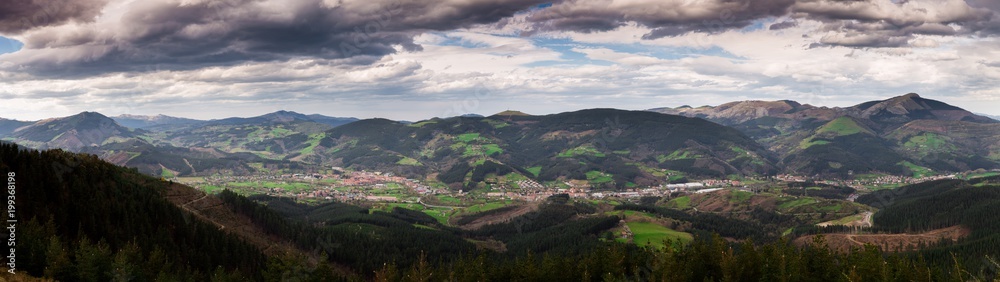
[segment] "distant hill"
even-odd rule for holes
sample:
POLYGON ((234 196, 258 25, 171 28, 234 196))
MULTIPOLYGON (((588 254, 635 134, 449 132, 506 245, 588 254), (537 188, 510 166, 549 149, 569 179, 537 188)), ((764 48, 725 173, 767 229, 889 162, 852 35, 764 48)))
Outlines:
POLYGON ((969 170, 1000 168, 1000 122, 941 102, 911 94, 863 103, 849 107, 821 107, 790 101, 739 101, 716 106, 661 108, 638 112, 600 109, 536 116, 509 110, 486 117, 472 116, 437 118, 410 123, 379 119, 360 120, 280 111, 259 116, 200 121, 167 117, 118 116, 143 128, 130 129, 100 114, 87 112, 69 117, 49 119, 31 123, 0 120, 0 125, 18 129, 1 138, 33 148, 58 148, 94 154, 113 163, 135 167, 142 172, 167 177, 229 172, 250 173, 263 166, 289 168, 340 166, 396 172, 411 177, 444 182, 456 189, 470 189, 528 180, 569 187, 627 188, 685 181, 693 178, 782 173, 844 177, 872 173, 919 176, 969 170))
POLYGON ((245 162, 262 161, 261 157, 248 153, 232 153, 210 148, 197 148, 179 147, 151 136, 151 132, 140 129, 130 129, 120 125, 110 118, 96 112, 84 112, 68 117, 46 119, 18 129, 5 139, 35 149, 59 149, 96 155, 114 164, 134 167, 147 174, 170 177, 180 175, 190 175, 198 172, 211 173, 222 170, 239 173, 252 171, 245 162))
POLYGON ((531 115, 523 112, 512 110, 505 110, 507 111, 500 112, 493 115, 494 117, 499 116, 529 116, 531 115))
POLYGON ((35 122, 27 121, 21 121, 8 119, 0 118, 0 137, 8 136, 9 135, 18 128, 33 124, 35 122))
POLYGON ((1000 121, 1000 116, 994 115, 978 114, 976 115, 978 115, 987 117, 997 121, 1000 121))
POLYGON ((328 131, 326 137, 312 150, 319 152, 320 162, 363 169, 377 169, 415 175, 436 174, 436 179, 449 184, 455 189, 480 187, 499 178, 510 179, 536 179, 540 181, 559 181, 578 180, 596 187, 617 188, 664 183, 673 176, 693 175, 723 177, 730 174, 758 175, 776 172, 775 159, 764 148, 736 130, 698 119, 652 113, 604 109, 595 109, 542 116, 493 116, 486 118, 464 118, 432 119, 407 125, 384 119, 363 120, 328 131))
POLYGON ((880 123, 893 124, 904 123, 916 120, 965 121, 977 123, 997 123, 997 121, 989 118, 977 115, 965 110, 939 101, 922 98, 917 94, 912 93, 882 101, 873 101, 857 105, 846 109, 848 114, 880 123))
POLYGON ((147 128, 159 125, 182 125, 198 123, 203 121, 192 119, 175 117, 163 115, 148 116, 123 114, 118 116, 110 117, 121 125, 130 128, 147 128))
POLYGON ((360 120, 352 117, 332 117, 316 114, 312 114, 307 116, 311 120, 316 122, 326 124, 335 127, 339 126, 360 120))
POLYGON ((930 172, 957 171, 982 168, 989 169, 1000 167, 1000 146, 1000 122, 939 101, 924 98, 913 93, 884 100, 867 102, 844 108, 817 107, 792 101, 747 101, 727 103, 719 106, 664 108, 656 108, 649 111, 702 118, 738 129, 780 156, 786 172, 801 174, 833 174, 846 176, 852 172, 860 173, 877 172, 896 174, 921 175, 930 172))
POLYGON ((76 151, 86 147, 98 147, 111 140, 136 137, 136 133, 129 129, 118 124, 113 120, 101 114, 93 112, 84 112, 70 117, 46 119, 18 129, 11 134, 12 141, 26 145, 30 147, 43 149, 52 148, 62 148, 76 151))
POLYGON ((72 151, 94 154, 114 164, 136 167, 145 173, 167 177, 221 172, 246 173, 253 171, 246 163, 267 163, 283 167, 301 167, 313 153, 308 149, 325 136, 324 132, 335 126, 353 122, 355 118, 340 118, 317 115, 305 115, 284 110, 256 117, 203 121, 165 116, 146 116, 124 115, 116 118, 137 128, 131 129, 121 125, 114 120, 98 113, 86 112, 69 117, 48 119, 22 126, 23 122, 0 122, 21 128, 2 139, 38 149, 60 148, 72 151))
POLYGON ((230 125, 252 124, 257 125, 302 122, 313 122, 327 125, 331 128, 359 120, 354 118, 331 117, 317 114, 307 115, 291 111, 286 111, 282 110, 266 114, 260 116, 243 118, 237 117, 206 121, 199 124, 199 126, 230 125))
POLYGON ((354 119, 347 118, 335 118, 315 115, 309 116, 291 111, 279 111, 259 116, 246 118, 229 118, 209 121, 177 127, 156 127, 149 129, 156 132, 156 139, 176 147, 210 148, 225 153, 247 153, 274 160, 293 160, 302 161, 313 154, 310 148, 325 136, 325 132, 336 126, 330 124, 345 124, 354 119))

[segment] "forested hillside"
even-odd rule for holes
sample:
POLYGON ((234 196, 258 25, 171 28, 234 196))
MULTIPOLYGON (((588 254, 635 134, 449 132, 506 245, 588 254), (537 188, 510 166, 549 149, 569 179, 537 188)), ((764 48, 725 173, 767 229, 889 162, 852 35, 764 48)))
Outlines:
POLYGON ((992 266, 988 261, 987 257, 995 259, 1000 255, 1000 221, 995 219, 1000 212, 1000 185, 996 184, 999 177, 991 177, 972 181, 950 180, 936 181, 901 187, 893 190, 878 191, 858 198, 858 202, 882 208, 873 217, 875 225, 880 231, 897 233, 904 232, 915 233, 954 226, 958 226, 972 230, 967 236, 955 242, 943 242, 920 251, 930 260, 939 263, 958 259, 972 269, 987 269, 992 266))
POLYGON ((0 148, 0 171, 16 173, 16 205, 19 222, 17 238, 17 268, 29 275, 67 281, 110 281, 114 279, 145 281, 159 280, 206 281, 213 277, 225 277, 259 280, 267 258, 255 247, 234 236, 221 231, 215 226, 196 219, 164 198, 168 183, 143 175, 132 169, 123 168, 105 162, 92 155, 83 155, 54 150, 41 152, 21 149, 11 143, 1 143, 0 148))

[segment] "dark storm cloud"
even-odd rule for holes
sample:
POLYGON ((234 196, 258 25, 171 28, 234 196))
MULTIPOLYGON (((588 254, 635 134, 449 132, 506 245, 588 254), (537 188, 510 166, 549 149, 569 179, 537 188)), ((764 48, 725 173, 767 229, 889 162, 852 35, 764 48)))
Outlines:
POLYGON ((24 34, 25 50, 6 58, 18 65, 28 66, 30 71, 41 74, 76 75, 114 71, 141 71, 152 67, 166 69, 189 69, 212 65, 238 64, 242 62, 284 60, 295 57, 340 58, 369 55, 377 57, 395 52, 394 45, 409 50, 421 50, 420 46, 413 43, 413 36, 427 30, 450 30, 482 23, 492 23, 544 1, 534 0, 489 0, 469 1, 465 0, 429 1, 405 0, 348 1, 328 0, 296 0, 274 1, 251 0, 209 1, 157 1, 136 1, 126 5, 119 21, 107 23, 77 24, 56 28, 35 30, 24 34))
POLYGON ((0 33, 7 34, 17 34, 34 28, 60 24, 70 21, 87 22, 96 17, 104 6, 107 0, 50 0, 46 1, 32 0, 4 0, 0 7, 0 33))
POLYGON ((535 26, 525 34, 529 35, 542 31, 566 31, 589 32, 606 31, 632 23, 650 28, 651 32, 644 35, 642 39, 653 39, 678 36, 693 32, 715 33, 744 28, 758 20, 788 16, 792 19, 770 25, 768 29, 779 30, 798 26, 800 20, 816 20, 825 24, 818 32, 833 33, 817 43, 821 46, 844 46, 861 48, 874 47, 903 47, 914 46, 908 42, 921 35, 954 36, 970 35, 989 36, 1000 34, 1000 0, 916 0, 912 1, 864 0, 712 0, 703 1, 683 0, 647 0, 625 1, 597 0, 566 0, 535 12, 527 18, 535 26))
POLYGON ((798 26, 798 23, 794 21, 783 21, 785 22, 776 23, 769 26, 769 30, 780 30, 794 27, 798 26))
POLYGON ((823 0, 799 0, 792 10, 795 17, 816 20, 826 23, 821 31, 836 33, 824 37, 821 43, 825 45, 857 47, 911 47, 910 41, 921 35, 955 36, 960 35, 972 35, 989 36, 997 34, 989 30, 997 27, 998 12, 995 0, 957 0, 887 1, 865 0, 845 1, 823 0))
POLYGON ((588 32, 609 30, 633 22, 654 29, 651 33, 645 35, 643 39, 652 39, 680 35, 690 32, 700 32, 715 33, 735 28, 742 28, 748 26, 755 20, 771 17, 785 15, 795 0, 716 0, 702 1, 680 0, 652 0, 621 2, 606 0, 569 0, 561 2, 533 14, 527 19, 536 25, 533 32, 550 30, 588 32))

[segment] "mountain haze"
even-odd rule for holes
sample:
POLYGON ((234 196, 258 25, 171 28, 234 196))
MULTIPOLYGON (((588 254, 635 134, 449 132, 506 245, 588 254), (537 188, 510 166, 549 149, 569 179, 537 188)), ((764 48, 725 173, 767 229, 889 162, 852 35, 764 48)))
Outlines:
POLYGON ((130 128, 146 128, 159 125, 181 125, 197 123, 203 121, 192 119, 175 117, 163 115, 147 116, 122 114, 122 115, 111 117, 114 120, 121 125, 130 128))

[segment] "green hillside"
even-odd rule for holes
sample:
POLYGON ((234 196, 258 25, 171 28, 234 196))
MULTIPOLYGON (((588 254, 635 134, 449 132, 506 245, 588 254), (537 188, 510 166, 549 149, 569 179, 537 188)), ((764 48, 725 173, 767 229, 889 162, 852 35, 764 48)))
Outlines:
POLYGON ((330 130, 317 148, 336 148, 326 151, 325 157, 333 165, 363 169, 391 171, 418 177, 439 171, 437 180, 459 187, 474 188, 481 179, 474 176, 484 157, 503 168, 496 174, 503 175, 508 171, 540 181, 569 180, 587 180, 597 188, 623 188, 631 182, 640 185, 656 185, 667 179, 650 174, 649 168, 668 169, 701 176, 760 175, 774 172, 773 157, 749 138, 735 130, 702 120, 644 112, 598 109, 543 116, 496 116, 484 118, 457 117, 420 123, 416 126, 378 119, 359 121, 330 130), (410 159, 426 165, 421 167, 401 166, 410 159), (593 171, 603 172, 603 177, 591 177, 587 174, 593 171))

